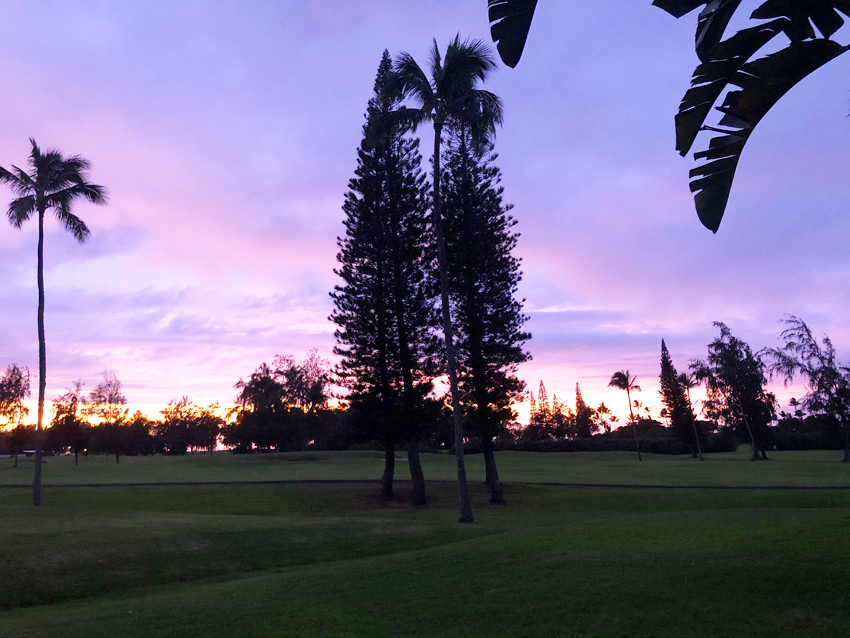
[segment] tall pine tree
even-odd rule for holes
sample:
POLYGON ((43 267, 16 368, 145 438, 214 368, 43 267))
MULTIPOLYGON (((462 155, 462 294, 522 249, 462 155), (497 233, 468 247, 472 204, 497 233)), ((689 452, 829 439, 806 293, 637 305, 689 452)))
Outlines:
POLYGON ((496 157, 489 145, 476 144, 466 130, 455 130, 446 155, 443 178, 443 202, 450 297, 456 328, 459 386, 462 406, 469 426, 480 434, 485 461, 486 481, 490 488, 492 502, 505 502, 493 452, 493 439, 515 415, 510 405, 523 399, 525 384, 515 375, 519 364, 531 358, 522 346, 531 337, 522 328, 527 318, 522 311, 522 301, 515 298, 521 277, 520 260, 512 254, 519 236, 513 229, 516 222, 509 214, 511 207, 503 204, 500 171, 493 164, 496 157))
POLYGON ((428 195, 417 140, 408 138, 389 115, 397 105, 386 89, 391 73, 391 58, 385 50, 378 70, 374 94, 368 105, 355 177, 350 181, 344 204, 346 236, 338 239, 340 267, 334 271, 344 281, 330 294, 336 305, 330 319, 337 325, 335 353, 341 358, 337 374, 348 389, 352 413, 367 435, 380 441, 385 448, 385 469, 382 481, 384 495, 392 496, 395 450, 400 446, 407 446, 415 504, 425 504, 426 496, 417 443, 420 432, 430 419, 431 361, 428 354, 438 320, 434 307, 433 286, 428 279, 433 258, 428 251, 430 241, 427 225, 428 195))
POLYGON ((588 438, 592 436, 597 427, 593 418, 593 410, 584 401, 581 393, 579 383, 576 383, 575 431, 578 438, 588 438))
POLYGON ((662 339, 661 347, 660 378, 660 387, 659 394, 663 404, 666 407, 672 429, 682 442, 691 449, 693 458, 702 458, 700 445, 693 415, 686 391, 680 381, 679 376, 673 364, 664 339, 662 339))

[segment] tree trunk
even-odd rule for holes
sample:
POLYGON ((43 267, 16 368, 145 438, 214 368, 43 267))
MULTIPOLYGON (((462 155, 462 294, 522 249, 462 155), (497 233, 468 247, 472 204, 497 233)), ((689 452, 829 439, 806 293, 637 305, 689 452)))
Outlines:
POLYGON ((637 454, 639 462, 642 462, 642 458, 637 431, 637 424, 634 418, 632 408, 629 389, 627 387, 627 400, 629 404, 630 416, 632 423, 633 427, 633 431, 636 447, 637 454))
POLYGON ((75 462, 75 466, 78 466, 78 458, 79 454, 78 451, 75 450, 74 455, 75 462))
POLYGON ((694 414, 692 404, 690 398, 689 389, 687 389, 687 395, 689 407, 689 410, 692 422, 697 450, 698 457, 700 461, 705 461, 702 453, 699 439, 698 428, 697 428, 694 414))
POLYGON ((389 442, 385 445, 385 466, 383 475, 381 479, 382 491, 382 496, 389 498, 393 498, 393 483, 395 464, 395 449, 393 444, 389 442))
POLYGON ((752 452, 751 461, 759 461, 758 448, 755 439, 754 435, 750 426, 748 420, 741 407, 740 403, 736 398, 736 402, 742 419, 744 423, 750 439, 752 452))
POLYGON ((18 466, 18 453, 17 447, 14 454, 14 463, 13 467, 17 468, 18 466))
POLYGON ((506 503, 498 473, 495 459, 492 440, 489 433, 482 431, 482 442, 483 454, 485 462, 485 481, 491 491, 490 503, 501 504, 506 503))
POLYGON ((42 506, 42 458, 43 436, 43 420, 46 385, 46 348, 44 318, 45 305, 44 284, 44 260, 43 255, 44 233, 44 209, 39 207, 38 214, 39 227, 38 234, 37 275, 38 297, 37 322, 39 345, 39 384, 38 393, 37 424, 35 440, 35 458, 33 492, 33 506, 42 506))
POLYGON ((120 457, 118 453, 117 454, 116 452, 115 457, 116 464, 120 463, 119 462, 120 457))
POLYGON ((420 459, 418 444, 415 440, 408 445, 408 462, 410 470, 412 483, 412 492, 411 501, 414 506, 423 506, 427 504, 425 482, 420 459))
POLYGON ((447 364, 449 379, 455 438, 455 449, 459 498, 459 522, 474 522, 468 490, 464 456, 464 441, 459 394, 452 326, 449 302, 449 289, 440 192, 440 152, 442 123, 435 121, 434 126, 435 136, 433 218, 438 251, 438 261, 440 277, 442 315, 447 364))
POLYGON ((850 424, 844 426, 845 437, 844 454, 842 462, 846 463, 850 463, 850 424))

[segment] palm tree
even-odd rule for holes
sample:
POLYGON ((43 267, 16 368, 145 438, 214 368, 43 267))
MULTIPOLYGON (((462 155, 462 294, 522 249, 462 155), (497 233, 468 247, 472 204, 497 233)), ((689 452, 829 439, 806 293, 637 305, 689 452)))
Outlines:
POLYGON ((697 449, 697 453, 700 461, 704 461, 699 440, 699 437, 692 404, 690 396, 690 389, 698 386, 698 381, 694 375, 682 372, 678 377, 679 384, 686 390, 686 394, 688 401, 689 412, 691 416, 692 423, 697 449))
POLYGON ((36 213, 38 218, 37 272, 38 302, 37 319, 39 345, 39 379, 34 480, 34 506, 41 506, 41 481, 43 434, 43 418, 46 381, 46 349, 44 323, 44 218, 47 210, 52 210, 57 220, 80 243, 84 242, 91 233, 83 221, 71 212, 72 203, 81 198, 96 204, 106 204, 106 190, 101 186, 87 182, 90 163, 80 156, 64 157, 58 150, 50 149, 43 153, 34 139, 30 138, 32 149, 28 160, 29 170, 25 171, 13 165, 11 171, 0 166, 0 182, 8 184, 16 198, 8 205, 7 216, 12 227, 19 228, 36 213))
POLYGON ((638 458, 639 461, 642 461, 637 431, 630 396, 630 391, 641 391, 640 386, 636 384, 636 376, 631 376, 628 370, 614 372, 608 385, 626 391, 629 404, 630 418, 633 426, 633 430, 638 458))
POLYGON ((471 133, 474 139, 482 141, 492 137, 502 120, 502 107, 500 99, 493 94, 477 87, 497 65, 489 48, 479 40, 462 41, 457 34, 446 50, 445 59, 441 56, 435 40, 429 58, 430 78, 409 54, 404 51, 394 63, 394 88, 402 98, 409 98, 419 104, 418 108, 403 108, 396 112, 400 119, 406 120, 414 130, 421 123, 431 121, 434 131, 433 182, 433 219, 437 245, 441 290, 442 317, 453 414, 461 522, 474 522, 470 503, 465 470, 463 433, 451 315, 440 187, 440 151, 444 129, 462 129, 471 133))

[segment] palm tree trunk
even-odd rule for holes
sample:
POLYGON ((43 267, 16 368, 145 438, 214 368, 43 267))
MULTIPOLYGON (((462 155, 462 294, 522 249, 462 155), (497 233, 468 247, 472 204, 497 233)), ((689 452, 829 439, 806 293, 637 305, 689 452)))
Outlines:
POLYGON ((627 399, 629 403, 630 416, 632 423, 633 427, 633 431, 636 447, 637 454, 639 462, 642 462, 642 458, 637 431, 637 424, 634 417, 631 405, 630 393, 627 387, 627 399))
POLYGON ((37 272, 38 300, 37 319, 39 346, 39 380, 36 435, 35 440, 35 458, 33 492, 33 500, 34 506, 42 506, 42 458, 43 436, 43 418, 46 387, 46 349, 44 319, 45 302, 44 295, 44 259, 43 254, 44 232, 44 210, 39 207, 38 214, 39 228, 38 237, 37 272))
POLYGON ((449 291, 446 252, 441 206, 440 185, 440 153, 442 124, 435 120, 434 125, 435 140, 434 161, 434 183, 433 214, 438 253, 438 262, 440 275, 443 328, 453 416, 459 499, 459 522, 474 522, 468 490, 464 456, 464 442, 459 395, 452 325, 449 303, 449 291))

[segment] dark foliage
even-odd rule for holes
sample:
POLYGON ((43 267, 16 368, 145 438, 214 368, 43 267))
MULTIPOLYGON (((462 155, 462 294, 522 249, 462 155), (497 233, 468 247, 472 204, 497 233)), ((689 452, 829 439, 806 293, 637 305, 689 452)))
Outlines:
POLYGON ((336 307, 330 318, 337 325, 335 354, 341 356, 337 371, 339 382, 348 389, 355 435, 359 440, 376 439, 387 451, 383 483, 385 496, 392 495, 395 447, 402 445, 408 448, 418 504, 424 502, 424 485, 420 480, 417 444, 439 407, 429 398, 433 368, 429 354, 435 350, 432 331, 439 324, 434 305, 434 281, 429 279, 433 243, 427 223, 428 189, 421 167, 418 140, 405 137, 405 130, 394 114, 399 104, 389 85, 393 77, 390 55, 385 51, 378 69, 373 96, 368 105, 355 175, 350 181, 344 204, 346 234, 337 241, 339 247, 337 275, 344 281, 330 293, 336 307))
MULTIPOLYGON (((443 190, 449 296, 455 327, 459 398, 466 420, 465 425, 481 439, 485 448, 487 480, 491 486, 498 482, 495 460, 489 450, 489 443, 515 416, 511 404, 524 398, 524 382, 515 375, 519 365, 532 357, 522 348, 531 335, 522 329, 527 318, 522 311, 523 300, 516 299, 518 285, 521 279, 520 260, 513 255, 519 236, 513 229, 517 223, 502 200, 501 177, 489 145, 475 143, 470 133, 461 129, 453 135, 446 154, 443 177, 443 190)), ((502 497, 494 492, 493 499, 501 502, 502 497)))
MULTIPOLYGON (((286 451, 304 449, 312 438, 310 432, 312 425, 320 419, 320 415, 327 408, 330 377, 329 364, 318 356, 316 350, 312 350, 300 364, 290 355, 278 355, 271 366, 263 362, 247 380, 240 379, 235 385, 237 392, 237 405, 234 422, 221 427, 223 444, 238 452, 265 451, 286 451)), ((192 445, 191 439, 185 438, 185 450, 192 445)), ((178 419, 178 433, 182 426, 178 419)), ((184 449, 182 443, 175 449, 184 449)))
POLYGON ((659 395, 666 409, 672 431, 676 434, 685 446, 689 447, 696 456, 699 442, 695 435, 694 418, 685 388, 683 387, 664 340, 662 339, 661 347, 660 380, 660 388, 659 395))
POLYGON ((694 361, 691 366, 694 376, 706 385, 707 397, 704 406, 705 413, 711 420, 724 423, 750 442, 753 453, 753 459, 766 458, 766 451, 770 445, 770 425, 775 419, 776 397, 765 390, 766 381, 763 364, 752 352, 747 344, 733 335, 727 326, 720 322, 714 322, 721 334, 708 345, 708 356, 706 360, 694 361))

